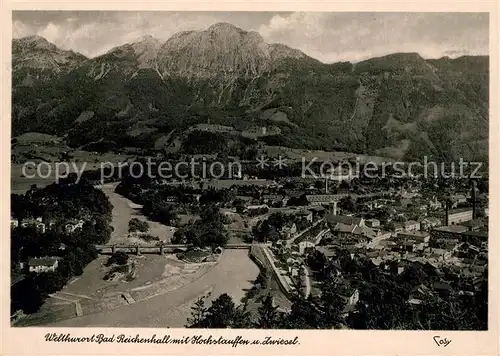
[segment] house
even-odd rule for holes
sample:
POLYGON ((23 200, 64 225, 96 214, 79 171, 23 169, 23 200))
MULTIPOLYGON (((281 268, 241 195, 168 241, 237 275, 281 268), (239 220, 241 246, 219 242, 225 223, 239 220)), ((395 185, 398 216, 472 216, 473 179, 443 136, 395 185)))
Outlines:
POLYGON ((404 264, 403 264, 399 261, 391 261, 388 265, 388 267, 389 271, 393 274, 398 275, 402 274, 404 272, 405 268, 404 264))
POLYGON ((447 217, 447 225, 456 225, 461 223, 467 221, 473 220, 473 210, 470 208, 462 208, 460 209, 453 209, 448 212, 447 217))
POLYGON ((404 229, 406 231, 416 231, 420 230, 420 223, 416 221, 412 220, 410 220, 403 223, 404 229))
POLYGON ((439 294, 440 296, 445 297, 452 293, 453 289, 452 288, 449 284, 440 282, 435 282, 433 285, 433 290, 439 294))
POLYGON ((426 217, 420 222, 420 226, 421 230, 426 231, 428 231, 432 229, 432 228, 439 227, 443 224, 442 223, 441 219, 434 217, 426 217))
POLYGON ((462 234, 468 231, 469 230, 465 227, 460 225, 452 225, 448 226, 444 226, 433 229, 430 232, 431 236, 431 240, 446 239, 456 239, 460 240, 462 238, 462 234))
POLYGON ((381 227, 380 226, 380 221, 378 219, 374 219, 375 218, 371 219, 366 219, 365 222, 366 226, 373 228, 381 227))
POLYGON ((432 200, 428 202, 429 209, 433 210, 437 210, 442 208, 442 203, 438 201, 436 196, 434 196, 432 200))
POLYGON ((78 229, 82 229, 84 224, 84 221, 82 220, 77 221, 79 222, 73 223, 69 223, 65 225, 66 234, 67 233, 72 233, 76 231, 78 229))
POLYGON ((29 227, 35 227, 37 231, 37 232, 42 233, 42 234, 46 232, 46 227, 45 223, 42 222, 42 218, 40 217, 39 217, 35 219, 26 219, 22 221, 20 225, 24 228, 29 227))
POLYGON ((375 230, 370 228, 366 226, 356 226, 353 231, 352 234, 357 237, 359 238, 364 237, 366 241, 370 241, 376 238, 378 234, 375 230))
POLYGON ((46 272, 54 272, 58 266, 58 262, 59 258, 57 257, 42 257, 38 258, 37 257, 33 258, 30 258, 28 262, 29 270, 29 272, 41 273, 46 272))
POLYGON ((450 250, 437 248, 431 248, 427 257, 435 259, 438 261, 444 261, 452 257, 454 251, 450 250))
POLYGON ((281 195, 280 195, 267 194, 262 196, 261 201, 265 204, 276 207, 283 206, 285 203, 285 196, 281 195))
POLYGON ((400 239, 410 241, 414 241, 417 243, 421 243, 428 244, 430 240, 430 234, 429 232, 421 231, 405 231, 397 234, 398 239, 400 239))
POLYGON ((466 242, 458 245, 454 248, 454 252, 456 256, 460 258, 475 259, 475 257, 479 254, 480 250, 479 248, 466 242))
POLYGON ((412 290, 409 297, 408 303, 412 305, 419 305, 423 303, 426 300, 432 297, 434 294, 428 287, 422 284, 418 286, 412 289, 412 290))
POLYGON ((351 237, 354 231, 357 226, 356 224, 351 224, 337 223, 332 229, 331 227, 331 231, 333 235, 341 238, 346 238, 351 237))
POLYGON ((332 203, 337 202, 341 199, 348 196, 347 194, 322 194, 320 195, 306 195, 306 198, 309 203, 309 205, 326 205, 332 203))
POLYGON ((306 219, 308 221, 312 223, 313 219, 313 213, 310 211, 306 210, 302 210, 297 213, 298 217, 299 216, 306 219))
POLYGON ((359 300, 359 290, 355 288, 353 288, 350 284, 346 283, 344 283, 339 286, 337 291, 342 298, 346 302, 347 306, 352 306, 356 305, 359 300))
POLYGON ((246 207, 246 211, 248 212, 248 211, 264 209, 269 209, 269 206, 266 204, 262 204, 258 205, 250 205, 246 207))
POLYGON ((332 227, 336 226, 339 222, 345 225, 356 225, 361 227, 365 226, 365 219, 361 217, 355 217, 351 216, 339 215, 329 214, 326 219, 327 223, 332 227))
POLYGON ((467 202, 467 197, 465 194, 461 194, 459 193, 452 196, 453 204, 452 206, 455 207, 459 205, 457 204, 462 204, 467 202))
POLYGON ((320 252, 324 254, 327 258, 335 257, 337 256, 337 252, 334 248, 322 246, 316 246, 315 249, 320 252))
POLYGON ((481 229, 484 225, 483 220, 481 219, 473 219, 475 220, 466 221, 459 224, 462 226, 463 226, 467 227, 469 231, 477 231, 481 229))
POLYGON ((300 242, 299 243, 299 252, 302 256, 303 255, 306 253, 307 249, 314 248, 315 246, 315 241, 305 240, 300 242))
POLYGON ((461 234, 461 235, 460 241, 467 242, 471 242, 469 243, 480 245, 481 242, 488 242, 488 232, 486 231, 466 231, 461 234))
POLYGON ((393 225, 393 229, 394 233, 399 233, 404 231, 404 224, 400 223, 394 223, 393 225))
POLYGON ((282 234, 283 238, 288 239, 292 237, 293 235, 297 233, 297 227, 295 223, 290 223, 286 225, 285 225, 281 228, 280 233, 282 234))
POLYGON ((232 133, 237 131, 233 128, 234 127, 219 125, 206 123, 202 123, 192 127, 187 131, 193 131, 197 130, 198 131, 215 132, 232 133))
POLYGON ((326 209, 322 206, 312 206, 307 209, 312 212, 313 216, 313 219, 317 219, 324 216, 326 212, 326 209))

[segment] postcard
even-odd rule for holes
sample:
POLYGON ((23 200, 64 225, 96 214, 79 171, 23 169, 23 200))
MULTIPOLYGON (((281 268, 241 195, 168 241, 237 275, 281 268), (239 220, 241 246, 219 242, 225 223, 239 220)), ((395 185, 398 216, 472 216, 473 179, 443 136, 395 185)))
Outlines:
POLYGON ((495 237, 495 137, 498 133, 498 10, 493 3, 249 3, 159 3, 151 2, 53 3, 17 1, 4 5, 2 98, 5 154, 5 187, 10 179, 10 201, 4 193, 2 353, 6 355, 167 354, 339 354, 498 355, 498 241, 495 237))

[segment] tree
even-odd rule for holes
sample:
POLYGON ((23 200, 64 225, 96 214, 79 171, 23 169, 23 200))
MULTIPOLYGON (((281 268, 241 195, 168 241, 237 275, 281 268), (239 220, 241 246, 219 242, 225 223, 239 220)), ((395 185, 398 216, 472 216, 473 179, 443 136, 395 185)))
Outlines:
POLYGON ((322 271, 326 265, 327 259, 324 253, 320 251, 316 250, 315 249, 313 253, 308 255, 307 258, 307 263, 313 270, 318 271, 322 271))
POLYGON ((235 199, 233 202, 233 206, 235 207, 236 211, 238 214, 242 214, 244 212, 245 208, 245 204, 243 200, 241 199, 235 199))
POLYGON ((127 264, 129 258, 128 254, 122 251, 117 251, 109 258, 106 264, 106 266, 111 266, 112 264, 123 265, 127 264))
POLYGON ((205 307, 205 302, 206 296, 201 296, 195 303, 192 307, 191 310, 191 317, 187 319, 187 323, 186 327, 191 328, 196 328, 201 327, 206 314, 207 310, 205 307))
POLYGON ((140 220, 136 218, 132 218, 129 222, 128 226, 129 226, 128 232, 135 232, 137 231, 144 232, 144 233, 149 231, 149 226, 147 222, 145 221, 140 220))
POLYGON ((211 328, 226 328, 231 326, 235 315, 235 305, 232 299, 228 294, 224 293, 219 296, 218 298, 213 301, 211 306, 207 310, 206 315, 203 320, 201 324, 202 327, 211 328))
POLYGON ((258 321, 258 327, 265 329, 273 329, 279 327, 279 314, 277 310, 278 308, 273 305, 273 298, 270 294, 266 294, 268 295, 263 299, 262 305, 258 309, 259 318, 258 321))
POLYGON ((349 197, 342 198, 339 202, 339 206, 340 208, 349 212, 356 212, 357 207, 355 202, 354 201, 351 196, 347 196, 349 197))
POLYGON ((309 204, 309 202, 307 199, 306 194, 302 194, 301 196, 297 197, 290 197, 286 204, 289 206, 305 206, 309 204))

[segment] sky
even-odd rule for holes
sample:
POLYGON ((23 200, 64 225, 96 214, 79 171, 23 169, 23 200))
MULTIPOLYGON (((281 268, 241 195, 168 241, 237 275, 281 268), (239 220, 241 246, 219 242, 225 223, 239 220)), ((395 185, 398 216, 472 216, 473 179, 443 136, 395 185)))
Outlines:
POLYGON ((228 22, 245 30, 259 32, 267 43, 282 43, 302 51, 312 57, 326 63, 345 61, 355 62, 396 52, 418 52, 423 58, 457 57, 463 55, 487 55, 489 43, 489 13, 383 13, 301 12, 278 13, 274 12, 170 12, 94 11, 13 11, 13 37, 17 38, 32 35, 40 35, 61 48, 74 50, 90 57, 106 53, 109 49, 130 42, 145 35, 151 35, 164 42, 177 32, 188 30, 202 30, 217 22, 228 22))

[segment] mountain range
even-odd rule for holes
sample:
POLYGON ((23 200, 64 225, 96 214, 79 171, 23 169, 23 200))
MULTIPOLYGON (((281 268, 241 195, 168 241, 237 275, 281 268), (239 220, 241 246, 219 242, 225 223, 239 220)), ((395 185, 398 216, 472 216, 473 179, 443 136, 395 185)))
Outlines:
POLYGON ((406 160, 421 159, 424 155, 444 160, 488 160, 489 94, 489 56, 465 56, 457 58, 424 59, 418 53, 396 53, 355 63, 346 62, 325 64, 283 44, 267 44, 257 32, 243 30, 227 23, 217 23, 205 30, 179 32, 163 43, 149 35, 113 49, 98 57, 88 58, 81 54, 61 49, 39 36, 14 39, 12 45, 12 124, 13 137, 28 132, 39 132, 63 137, 70 147, 85 148, 92 144, 111 149, 134 147, 145 149, 164 149, 184 140, 190 126, 207 123, 230 126, 237 132, 252 132, 263 127, 269 129, 267 134, 243 139, 241 145, 266 145, 362 153, 406 160))

